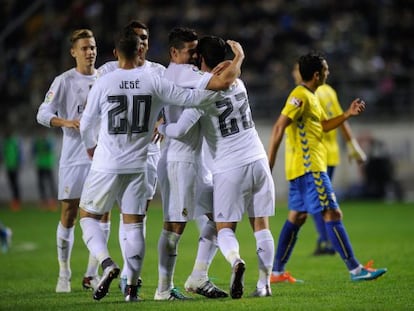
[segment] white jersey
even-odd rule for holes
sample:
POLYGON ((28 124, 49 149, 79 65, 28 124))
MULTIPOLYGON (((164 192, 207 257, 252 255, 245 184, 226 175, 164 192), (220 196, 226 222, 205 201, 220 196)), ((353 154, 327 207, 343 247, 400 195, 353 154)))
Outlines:
POLYGON ((98 66, 97 72, 98 70, 98 78, 99 78, 119 68, 119 63, 116 59, 115 61, 109 61, 99 67, 98 66))
MULTIPOLYGON (((179 139, 187 135, 187 133, 191 131, 193 127, 198 125, 198 121, 204 112, 198 109, 194 108, 188 108, 184 110, 177 123, 162 124, 158 125, 158 131, 165 136, 171 139, 179 139)), ((199 155, 196 159, 197 168, 199 172, 198 177, 200 181, 200 184, 207 185, 212 185, 212 177, 211 172, 214 165, 213 160, 208 146, 204 138, 200 136, 202 142, 201 149, 199 155)))
MULTIPOLYGON (((165 66, 162 65, 158 63, 145 60, 144 64, 140 67, 150 70, 155 74, 161 76, 163 76, 166 69, 165 66)), ((105 75, 110 72, 114 71, 114 70, 119 68, 119 62, 117 61, 110 61, 102 65, 97 69, 98 73, 98 77, 101 77, 105 75)))
MULTIPOLYGON (((156 75, 163 76, 165 72, 166 68, 162 65, 158 63, 145 60, 144 64, 141 67, 141 68, 149 70, 155 74, 156 75)), ((98 77, 101 77, 108 73, 113 71, 119 68, 119 62, 117 61, 110 61, 98 67, 98 77)), ((160 151, 160 142, 156 142, 158 143, 150 143, 148 146, 148 155, 154 155, 159 153, 160 151)))
POLYGON ((97 145, 92 163, 92 170, 111 173, 133 173, 145 171, 146 167, 148 145, 151 139, 157 117, 163 105, 168 104, 178 104, 188 106, 196 106, 201 103, 209 104, 222 97, 217 93, 203 90, 188 90, 180 88, 165 79, 153 74, 146 68, 139 67, 130 70, 118 69, 99 78, 90 91, 86 108, 83 115, 80 128, 83 141, 87 149, 97 145), (94 127, 100 120, 101 124, 97 143, 94 127))
POLYGON ((246 88, 241 80, 238 78, 229 90, 221 92, 226 98, 204 109, 186 109, 183 113, 178 123, 159 126, 160 131, 171 137, 180 137, 186 134, 193 125, 199 123, 201 124, 201 130, 209 148, 213 160, 211 163, 213 173, 218 173, 248 164, 262 158, 266 158, 266 152, 254 126, 249 105, 246 88))
POLYGON ((200 111, 204 111, 204 116, 200 118, 202 132, 210 149, 211 154, 213 158, 213 172, 217 173, 225 171, 251 163, 259 159, 266 158, 266 152, 257 132, 253 121, 246 88, 243 82, 238 78, 230 89, 222 93, 226 98, 200 111))
MULTIPOLYGON (((80 120, 85 107, 88 94, 97 77, 96 73, 92 75, 84 75, 79 73, 74 67, 58 76, 54 80, 51 86, 38 110, 37 117, 37 122, 42 125, 47 127, 51 127, 50 123, 52 118, 57 117, 70 120, 80 120)), ((59 164, 60 168, 86 164, 90 164, 91 162, 81 141, 80 133, 76 130, 71 128, 62 127, 63 135, 62 147, 59 164)))
MULTIPOLYGON (((201 143, 200 130, 199 125, 194 125, 186 134, 186 135, 177 139, 168 138, 167 136, 164 152, 166 152, 166 157, 167 161, 172 161, 195 162, 200 153, 201 143)), ((201 71, 195 66, 187 64, 182 64, 170 63, 165 72, 164 77, 182 87, 196 89, 206 89, 208 83, 213 74, 201 71)), ((183 107, 169 106, 164 109, 165 118, 167 123, 176 123, 183 111, 183 107)))

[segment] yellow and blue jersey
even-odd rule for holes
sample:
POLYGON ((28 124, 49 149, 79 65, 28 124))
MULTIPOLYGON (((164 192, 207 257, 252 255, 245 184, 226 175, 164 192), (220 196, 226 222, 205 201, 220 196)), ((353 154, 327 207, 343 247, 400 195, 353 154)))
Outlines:
MULTIPOLYGON (((315 93, 318 98, 323 109, 328 119, 330 119, 342 114, 343 112, 341 107, 335 90, 331 86, 324 84, 319 86, 315 93)), ((337 130, 335 129, 328 132, 325 132, 324 135, 323 143, 327 151, 327 166, 337 166, 340 162, 340 150, 339 145, 337 139, 337 130)))
POLYGON ((290 94, 281 113, 293 121, 286 129, 286 152, 285 167, 287 180, 291 180, 310 172, 326 172, 327 168, 327 153, 323 141, 324 134, 322 128, 321 121, 327 119, 327 117, 321 105, 317 96, 303 85, 298 85, 290 94))

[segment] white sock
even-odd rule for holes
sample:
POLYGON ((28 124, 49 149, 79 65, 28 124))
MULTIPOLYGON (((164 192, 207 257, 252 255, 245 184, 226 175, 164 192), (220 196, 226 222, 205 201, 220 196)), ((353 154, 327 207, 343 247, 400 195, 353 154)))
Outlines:
POLYGON ((269 229, 264 229, 254 233, 256 240, 256 249, 258 262, 259 274, 259 278, 257 284, 257 288, 263 288, 267 285, 270 286, 270 277, 272 270, 273 263, 275 250, 273 237, 269 229))
POLYGON ((158 291, 161 292, 168 290, 174 287, 173 284, 173 278, 176 262, 178 245, 181 235, 163 229, 161 233, 160 238, 158 244, 158 254, 159 258, 158 263, 158 270, 159 274, 158 281, 158 291))
POLYGON ((197 226, 198 229, 200 233, 201 234, 206 224, 209 220, 209 218, 205 215, 201 215, 203 216, 200 216, 195 219, 197 226))
POLYGON ((99 224, 101 228, 101 229, 105 235, 106 241, 108 242, 110 235, 111 222, 109 221, 107 222, 99 222, 99 224))
POLYGON ((84 242, 92 255, 97 259, 99 263, 102 263, 104 259, 110 257, 107 245, 106 237, 99 224, 99 220, 89 217, 85 217, 80 219, 80 224, 83 233, 82 237, 84 242))
POLYGON ((143 230, 143 223, 134 223, 130 224, 124 224, 124 228, 126 236, 125 251, 127 271, 126 270, 127 282, 128 285, 137 285, 138 279, 140 275, 142 267, 142 263, 145 255, 145 240, 143 230))
POLYGON ((349 271, 350 273, 354 275, 360 273, 362 268, 363 268, 363 265, 360 264, 357 268, 354 269, 349 271))
POLYGON ((239 252, 239 244, 236 238, 234 231, 229 228, 225 228, 218 231, 217 241, 218 239, 218 245, 220 249, 220 250, 226 259, 231 265, 233 267, 236 261, 241 260, 241 258, 239 252))
POLYGON ((99 262, 90 252, 89 254, 87 268, 84 276, 87 277, 93 277, 98 275, 99 263, 99 262))
POLYGON ((126 263, 125 251, 126 237, 123 221, 122 214, 120 214, 119 229, 118 235, 119 243, 123 260, 123 265, 120 277, 122 278, 126 277, 127 272, 126 263))
POLYGON ((146 237, 146 230, 147 216, 145 215, 143 219, 143 228, 144 240, 146 237))
MULTIPOLYGON (((90 252, 89 254, 88 263, 86 273, 85 271, 85 275, 86 277, 97 276, 98 274, 99 266, 99 262, 90 252)), ((106 223, 99 222, 99 225, 106 238, 107 242, 109 238, 110 228, 110 222, 104 222, 106 223)))
POLYGON ((71 278, 71 270, 70 265, 71 253, 73 248, 74 240, 74 231, 75 227, 74 226, 70 228, 65 228, 59 221, 56 234, 57 240, 57 251, 59 266, 59 276, 64 277, 71 278))
POLYGON ((208 279, 208 270, 215 255, 217 251, 217 232, 215 224, 213 221, 208 220, 208 221, 204 223, 204 227, 202 228, 198 245, 197 257, 196 258, 192 273, 191 272, 192 277, 197 278, 203 278, 208 279))

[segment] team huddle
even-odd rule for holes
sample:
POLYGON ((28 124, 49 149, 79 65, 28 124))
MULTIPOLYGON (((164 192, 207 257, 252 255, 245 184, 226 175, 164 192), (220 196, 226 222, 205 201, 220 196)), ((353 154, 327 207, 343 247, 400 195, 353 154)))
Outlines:
POLYGON ((297 281, 284 271, 299 230, 308 213, 322 215, 332 247, 344 260, 353 281, 376 279, 387 271, 363 266, 354 256, 350 242, 341 220, 342 216, 327 173, 326 150, 321 145, 321 134, 339 126, 350 117, 360 114, 366 107, 361 99, 354 100, 347 111, 339 116, 328 119, 314 93, 324 83, 329 72, 326 61, 320 54, 310 53, 301 57, 298 62, 303 82, 292 91, 273 130, 268 156, 254 126, 246 88, 240 77, 244 53, 240 43, 214 36, 199 37, 194 30, 181 27, 171 29, 168 39, 170 62, 167 68, 146 59, 149 31, 146 25, 138 21, 132 21, 120 30, 115 40, 114 55, 118 59, 95 69, 97 50, 92 30, 80 29, 73 32, 71 54, 76 60, 76 66, 56 77, 38 111, 37 120, 42 126, 63 128, 63 139, 59 170, 58 198, 61 202, 62 209, 57 231, 59 274, 55 292, 71 292, 70 256, 74 241, 74 224, 79 210, 82 236, 90 254, 82 286, 93 290, 93 298, 99 300, 106 296, 113 280, 120 276, 120 287, 126 302, 140 301, 139 292, 142 285, 141 272, 146 250, 145 241, 146 215, 158 183, 163 205, 163 224, 158 243, 158 284, 154 296, 154 300, 180 300, 189 298, 174 286, 173 281, 179 242, 188 221, 198 221, 200 233, 194 266, 184 285, 185 290, 211 298, 241 298, 244 293, 245 262, 240 255, 236 229, 244 214, 248 216, 256 242, 258 270, 256 289, 250 296, 263 297, 272 296, 271 283, 297 281), (275 214, 275 191, 271 171, 286 128, 286 170, 289 183, 289 216, 280 234, 276 254, 273 236, 269 226, 269 218, 275 214), (218 248, 231 267, 229 291, 219 288, 209 279, 208 271, 218 248), (120 211, 119 239, 123 262, 121 268, 111 257, 107 244, 110 228, 110 213, 116 203, 120 211), (97 274, 100 266, 103 275, 97 274))

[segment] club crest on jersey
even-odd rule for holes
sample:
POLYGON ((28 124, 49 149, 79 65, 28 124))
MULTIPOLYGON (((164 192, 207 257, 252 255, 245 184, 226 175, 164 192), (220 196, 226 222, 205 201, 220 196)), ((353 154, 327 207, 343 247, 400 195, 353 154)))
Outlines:
POLYGON ((188 215, 188 211, 185 207, 182 211, 182 215, 183 217, 187 217, 188 215))
POLYGON ((50 103, 53 99, 54 95, 53 91, 50 91, 46 94, 45 99, 45 103, 50 103))
POLYGON ((292 105, 298 108, 301 107, 303 102, 299 99, 300 98, 292 97, 289 102, 292 105))

